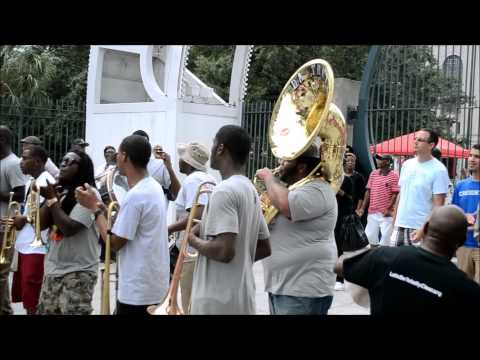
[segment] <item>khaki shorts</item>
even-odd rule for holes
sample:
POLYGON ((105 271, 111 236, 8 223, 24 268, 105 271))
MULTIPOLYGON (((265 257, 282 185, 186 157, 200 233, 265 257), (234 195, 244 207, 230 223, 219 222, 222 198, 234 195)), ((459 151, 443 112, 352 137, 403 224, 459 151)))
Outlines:
POLYGON ((468 276, 470 278, 476 282, 480 284, 480 248, 472 248, 463 246, 458 248, 456 255, 457 259, 457 264, 458 268, 465 272, 468 276))

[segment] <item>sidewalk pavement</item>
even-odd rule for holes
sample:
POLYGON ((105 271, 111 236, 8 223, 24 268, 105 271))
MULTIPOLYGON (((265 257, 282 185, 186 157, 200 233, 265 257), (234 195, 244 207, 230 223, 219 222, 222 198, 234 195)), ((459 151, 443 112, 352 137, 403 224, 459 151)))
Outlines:
MULTIPOLYGON (((328 315, 369 315, 369 310, 362 307, 354 303, 352 299, 348 293, 344 291, 335 291, 333 302, 328 315)), ((264 290, 263 268, 260 261, 254 265, 254 274, 256 285, 256 299, 257 315, 269 315, 268 297, 264 290)), ((93 315, 97 315, 100 313, 101 293, 101 286, 100 273, 95 287, 93 301, 93 315)), ((115 291, 115 277, 116 265, 114 262, 111 267, 110 301, 111 312, 113 312, 115 305, 116 292, 115 291)), ((26 313, 21 303, 11 304, 15 315, 25 315, 26 313)), ((11 286, 12 273, 10 276, 10 284, 11 286)))

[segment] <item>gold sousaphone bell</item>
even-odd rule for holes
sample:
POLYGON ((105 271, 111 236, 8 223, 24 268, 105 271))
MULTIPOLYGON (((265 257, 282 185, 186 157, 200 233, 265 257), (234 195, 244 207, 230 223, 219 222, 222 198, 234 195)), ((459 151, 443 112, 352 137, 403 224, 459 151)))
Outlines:
MULTIPOLYGON (((320 162, 307 177, 289 187, 292 190, 316 178, 321 177, 331 185, 332 189, 336 194, 342 183, 344 174, 343 169, 343 159, 346 147, 346 125, 343 115, 336 105, 332 103, 334 88, 334 76, 330 65, 325 60, 315 59, 304 64, 292 75, 284 87, 274 107, 269 127, 269 139, 273 155, 280 160, 292 160, 301 156, 314 142, 318 143, 320 152, 320 162)), ((269 203, 268 195, 264 193, 260 196, 262 203, 262 207, 267 223, 271 221, 279 211, 269 203)))

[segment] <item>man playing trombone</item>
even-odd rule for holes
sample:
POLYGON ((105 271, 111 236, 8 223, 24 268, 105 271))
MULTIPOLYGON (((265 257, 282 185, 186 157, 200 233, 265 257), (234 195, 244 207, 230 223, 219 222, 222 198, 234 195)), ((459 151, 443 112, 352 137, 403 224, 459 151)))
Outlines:
POLYGON ((191 314, 255 314, 255 285, 253 273, 253 263, 270 255, 269 231, 261 211, 260 202, 256 189, 244 173, 251 146, 251 140, 244 128, 232 125, 226 125, 219 130, 215 137, 211 153, 211 167, 220 171, 223 180, 214 189, 200 227, 200 236, 196 236, 197 230, 193 228, 189 235, 189 242, 199 253, 194 270, 192 294, 191 314))
POLYGON ((25 207, 22 215, 17 215, 14 219, 14 223, 17 230, 19 230, 15 243, 15 248, 18 252, 18 261, 17 270, 14 274, 12 286, 12 303, 23 302, 23 305, 28 315, 35 315, 42 284, 44 269, 44 258, 47 251, 46 247, 48 236, 48 230, 41 231, 41 240, 43 244, 35 244, 34 241, 40 229, 36 229, 36 212, 42 204, 43 206, 44 198, 39 195, 39 187, 43 187, 47 186, 47 180, 51 183, 55 182, 54 177, 44 168, 48 158, 47 153, 43 147, 38 145, 32 145, 23 151, 20 166, 21 170, 25 175, 29 175, 26 186, 26 196, 25 207), (38 201, 35 200, 38 195, 38 201))
MULTIPOLYGON (((202 145, 195 142, 187 144, 178 144, 177 148, 179 156, 179 169, 181 173, 187 175, 182 184, 176 200, 176 217, 177 221, 168 227, 169 234, 176 233, 176 237, 175 248, 171 251, 180 250, 184 234, 182 230, 186 230, 190 210, 192 209, 195 195, 200 185, 205 182, 209 182, 216 183, 215 179, 207 173, 207 169, 205 165, 209 158, 208 150, 202 145)), ((182 307, 185 314, 188 314, 188 309, 190 302, 193 272, 195 264, 195 258, 186 258, 182 271, 180 283, 181 289, 182 307)), ((204 208, 208 200, 208 196, 204 194, 199 197, 199 204, 194 218, 201 219, 204 208)))
POLYGON ((113 229, 107 229, 107 220, 104 213, 104 206, 95 196, 88 185, 76 188, 76 197, 79 203, 88 208, 95 213, 97 226, 105 242, 110 235, 111 249, 118 252, 119 274, 119 288, 116 315, 148 315, 146 310, 148 306, 160 303, 168 290, 169 278, 168 235, 166 221, 166 210, 164 193, 160 185, 148 174, 147 167, 151 153, 151 146, 146 138, 138 135, 131 135, 122 140, 117 156, 117 164, 120 174, 127 177, 129 189, 123 200, 118 214, 113 229))

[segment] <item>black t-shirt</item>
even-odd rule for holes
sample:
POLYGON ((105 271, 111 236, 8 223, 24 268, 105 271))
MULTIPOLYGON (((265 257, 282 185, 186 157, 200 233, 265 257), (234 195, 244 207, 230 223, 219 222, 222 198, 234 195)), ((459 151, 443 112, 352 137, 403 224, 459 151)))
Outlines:
POLYGON ((354 210, 358 207, 358 202, 364 198, 364 196, 366 189, 366 183, 365 179, 363 175, 356 171, 355 170, 351 176, 344 175, 346 176, 344 177, 348 177, 352 180, 353 186, 353 208, 354 210))
POLYGON ((474 314, 480 317, 480 286, 470 279, 447 258, 435 255, 421 248, 414 246, 406 246, 402 247, 383 247, 368 251, 357 256, 344 260, 344 276, 346 280, 369 289, 372 315, 395 315, 411 313, 453 315, 460 313, 474 314))
POLYGON ((343 180, 342 184, 340 188, 345 194, 341 196, 337 193, 336 197, 338 206, 338 211, 337 224, 341 222, 343 217, 352 214, 354 209, 353 208, 352 200, 353 194, 353 183, 351 178, 345 176, 343 180))

